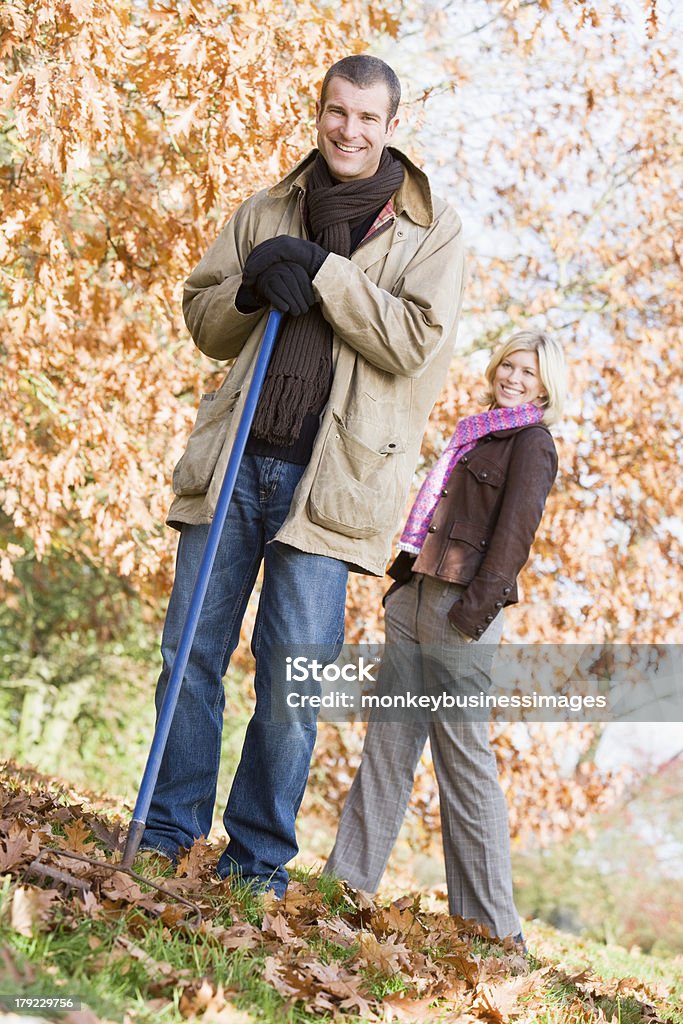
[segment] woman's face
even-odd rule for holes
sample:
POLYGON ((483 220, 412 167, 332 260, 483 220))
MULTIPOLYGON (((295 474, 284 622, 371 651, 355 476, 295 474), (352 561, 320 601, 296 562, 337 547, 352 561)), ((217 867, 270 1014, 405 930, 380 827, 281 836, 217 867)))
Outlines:
POLYGON ((506 356, 497 367, 493 380, 493 391, 496 407, 512 408, 529 403, 541 404, 546 395, 540 376, 538 357, 536 351, 518 350, 506 356))

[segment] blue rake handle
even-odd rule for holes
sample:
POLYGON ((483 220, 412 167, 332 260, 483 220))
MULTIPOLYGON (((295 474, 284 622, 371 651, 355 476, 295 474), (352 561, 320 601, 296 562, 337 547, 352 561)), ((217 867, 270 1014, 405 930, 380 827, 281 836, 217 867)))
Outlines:
POLYGON ((267 369, 275 344, 282 316, 281 312, 271 309, 257 357, 253 377, 249 388, 210 527, 180 640, 171 671, 127 836, 121 867, 129 869, 136 856, 144 831, 153 793, 197 627, 222 532, 267 369))

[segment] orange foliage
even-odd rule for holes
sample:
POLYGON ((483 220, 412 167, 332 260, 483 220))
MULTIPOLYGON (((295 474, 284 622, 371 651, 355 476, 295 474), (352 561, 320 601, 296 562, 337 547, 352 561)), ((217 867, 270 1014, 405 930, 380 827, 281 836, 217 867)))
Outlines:
MULTIPOLYGON (((11 582, 13 562, 31 547, 41 556, 53 549, 127 577, 150 600, 169 590, 174 535, 161 526, 170 497, 170 473, 190 429, 199 391, 213 389, 225 371, 195 353, 180 316, 181 284, 235 206, 247 195, 277 179, 312 144, 313 104, 325 68, 378 30, 401 31, 393 14, 357 0, 302 0, 294 6, 255 0, 196 0, 165 4, 151 0, 9 0, 0 6, 2 215, 0 219, 0 359, 4 385, 0 421, 0 506, 13 525, 0 533, 0 577, 11 582)), ((680 211, 680 76, 654 0, 643 3, 643 40, 625 57, 626 23, 617 5, 528 3, 488 0, 488 14, 462 45, 449 31, 451 6, 461 15, 472 4, 435 6, 424 28, 438 73, 417 85, 426 97, 471 84, 485 92, 494 55, 504 54, 510 86, 492 113, 483 149, 468 150, 457 112, 431 121, 440 143, 435 160, 454 167, 453 203, 458 208, 491 168, 501 168, 488 220, 492 231, 511 232, 518 245, 512 256, 472 243, 463 337, 466 345, 432 419, 423 450, 426 464, 440 451, 457 417, 470 410, 480 366, 465 357, 524 324, 550 325, 568 345, 573 398, 558 437, 562 470, 524 578, 525 601, 507 617, 507 638, 531 641, 663 641, 680 637, 681 519, 682 227, 680 211), (554 61, 529 59, 542 53, 557 54, 554 61)), ((514 833, 531 824, 541 832, 584 819, 602 792, 585 767, 569 782, 556 772, 552 738, 540 736, 532 754, 512 750, 504 736, 496 741, 512 806, 514 833)), ((316 770, 332 817, 348 783, 348 767, 357 757, 357 732, 323 728, 316 770)), ((380 581, 357 576, 351 587, 348 640, 381 638, 380 581)), ((417 795, 433 826, 433 777, 417 795)), ((413 39, 426 5, 404 3, 413 39)), ((427 109, 417 112, 416 127, 431 123, 427 109)), ((585 750, 589 736, 572 739, 585 750)))
MULTIPOLYGON (((276 179, 310 148, 313 103, 324 70, 343 54, 359 48, 368 23, 361 3, 349 0, 333 7, 311 0, 293 6, 238 0, 229 6, 204 0, 167 5, 126 0, 105 4, 96 0, 40 0, 4 3, 0 11, 3 67, 0 101, 5 113, 0 155, 4 205, 0 225, 0 347, 5 397, 0 423, 0 504, 14 522, 17 537, 31 542, 40 558, 52 546, 130 577, 152 594, 168 587, 174 537, 160 527, 170 498, 170 468, 180 453, 208 370, 188 341, 180 313, 180 285, 238 201, 276 179)), ((7 580, 20 546, 3 550, 2 574, 7 580)))

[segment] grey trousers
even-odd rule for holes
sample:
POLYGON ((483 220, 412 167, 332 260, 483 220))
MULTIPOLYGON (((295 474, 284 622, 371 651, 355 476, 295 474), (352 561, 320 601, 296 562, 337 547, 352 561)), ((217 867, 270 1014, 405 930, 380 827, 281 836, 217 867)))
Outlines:
MULTIPOLYGON (((377 889, 402 823, 412 789, 416 767, 429 737, 439 792, 441 821, 450 913, 479 921, 500 937, 520 932, 520 920, 513 901, 507 806, 498 781, 496 761, 489 743, 489 725, 484 712, 477 712, 479 720, 464 720, 451 712, 431 714, 431 721, 406 712, 402 721, 387 721, 385 711, 371 712, 361 762, 342 812, 335 844, 323 872, 347 880, 352 886, 372 893, 377 889)), ((413 579, 389 597, 386 604, 386 649, 379 675, 378 691, 399 692, 408 688, 432 693, 449 692, 454 695, 477 694, 489 691, 493 658, 502 633, 502 612, 497 615, 478 642, 467 643, 449 623, 446 613, 463 588, 415 573, 413 579)))

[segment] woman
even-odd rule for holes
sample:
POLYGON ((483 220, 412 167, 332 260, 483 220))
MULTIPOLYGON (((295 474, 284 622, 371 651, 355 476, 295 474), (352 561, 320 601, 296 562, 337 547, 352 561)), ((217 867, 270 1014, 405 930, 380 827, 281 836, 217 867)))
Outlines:
MULTIPOLYGON (((512 336, 492 357, 485 372, 487 410, 461 420, 447 447, 423 483, 399 542, 400 553, 388 571, 395 581, 385 598, 386 646, 379 686, 396 690, 402 685, 471 695, 485 693, 490 686, 493 657, 503 629, 503 606, 517 602, 516 578, 527 557, 557 470, 557 453, 547 426, 560 415, 565 391, 565 369, 561 347, 545 334, 523 331, 512 336)), ((513 900, 507 810, 488 736, 488 722, 434 714, 431 721, 385 721, 377 712, 369 721, 361 763, 342 813, 335 845, 325 870, 363 890, 376 891, 402 823, 420 756, 429 737, 438 786, 450 913, 485 924, 498 937, 509 935, 522 942, 519 919, 513 900)))

